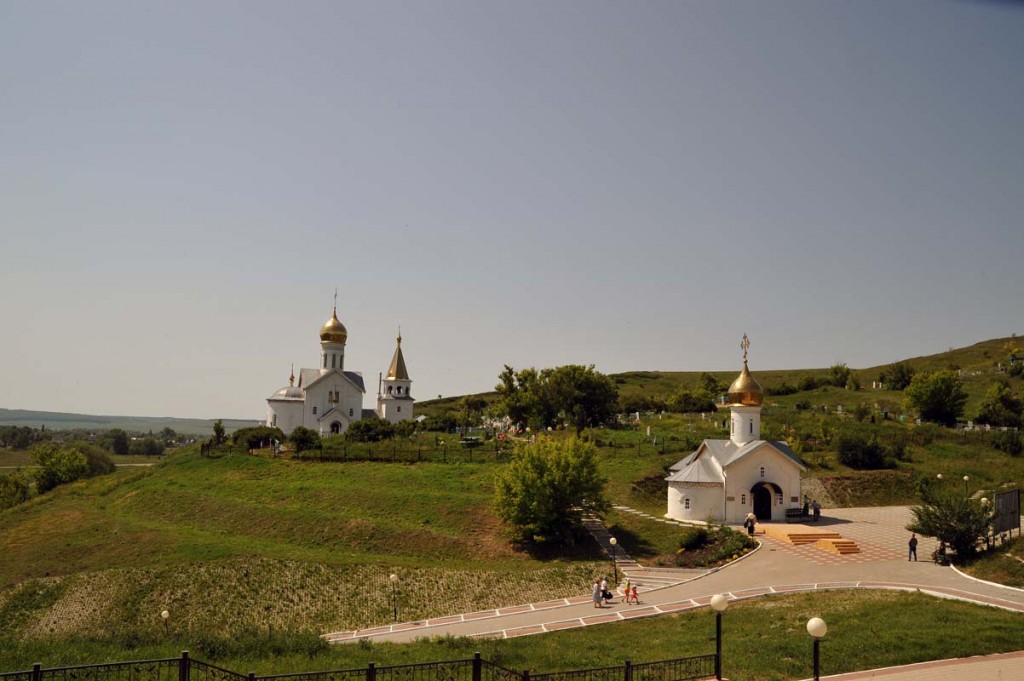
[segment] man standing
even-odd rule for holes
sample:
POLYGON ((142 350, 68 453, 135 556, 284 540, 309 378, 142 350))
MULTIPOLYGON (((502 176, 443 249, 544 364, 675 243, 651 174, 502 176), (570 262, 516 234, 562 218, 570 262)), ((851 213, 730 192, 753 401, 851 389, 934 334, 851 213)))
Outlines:
POLYGON ((815 498, 811 505, 813 515, 812 519, 815 523, 819 521, 821 512, 821 506, 815 498))
POLYGON ((912 533, 912 535, 908 543, 908 561, 912 560, 916 562, 917 560, 917 550, 918 540, 916 537, 916 533, 912 533))

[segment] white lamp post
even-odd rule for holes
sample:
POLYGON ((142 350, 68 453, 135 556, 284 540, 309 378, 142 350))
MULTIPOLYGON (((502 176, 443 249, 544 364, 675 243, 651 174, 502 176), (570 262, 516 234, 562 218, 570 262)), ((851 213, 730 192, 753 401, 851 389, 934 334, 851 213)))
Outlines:
POLYGON ((814 617, 809 620, 807 624, 807 630, 813 639, 813 665, 814 681, 819 681, 820 677, 820 659, 819 648, 820 640, 827 632, 827 626, 824 620, 818 617, 814 617))
POLYGON ((168 631, 169 610, 164 610, 159 614, 163 621, 165 630, 165 635, 168 631))
POLYGON ((392 573, 389 578, 391 585, 391 591, 393 611, 393 621, 397 623, 397 586, 399 579, 398 574, 392 573))
POLYGON ((715 669, 715 676, 719 681, 722 677, 722 614, 728 606, 728 601, 727 597, 721 594, 717 594, 711 597, 710 604, 711 608, 715 611, 716 617, 716 646, 715 669))
POLYGON ((963 479, 964 483, 965 495, 967 494, 968 490, 968 486, 969 476, 964 474, 963 479))
POLYGON ((616 554, 617 540, 615 537, 611 537, 609 541, 611 548, 612 557, 613 563, 613 583, 617 586, 618 582, 617 573, 617 561, 616 554))

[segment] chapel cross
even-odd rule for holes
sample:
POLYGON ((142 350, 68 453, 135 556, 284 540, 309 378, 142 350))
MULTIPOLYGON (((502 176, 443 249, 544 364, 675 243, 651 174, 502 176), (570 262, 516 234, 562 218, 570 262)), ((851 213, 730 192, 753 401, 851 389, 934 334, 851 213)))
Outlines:
POLYGON ((748 350, 750 343, 749 339, 746 333, 744 333, 740 346, 743 351, 743 360, 746 365, 747 360, 747 356, 748 350))

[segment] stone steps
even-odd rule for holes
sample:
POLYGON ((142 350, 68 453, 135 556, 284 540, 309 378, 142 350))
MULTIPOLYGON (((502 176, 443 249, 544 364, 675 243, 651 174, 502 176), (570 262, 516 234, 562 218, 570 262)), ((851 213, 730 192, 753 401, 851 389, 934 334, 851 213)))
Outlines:
POLYGON ((833 553, 844 555, 860 553, 859 547, 854 541, 847 539, 836 539, 830 538, 828 539, 822 539, 814 543, 814 547, 833 553))

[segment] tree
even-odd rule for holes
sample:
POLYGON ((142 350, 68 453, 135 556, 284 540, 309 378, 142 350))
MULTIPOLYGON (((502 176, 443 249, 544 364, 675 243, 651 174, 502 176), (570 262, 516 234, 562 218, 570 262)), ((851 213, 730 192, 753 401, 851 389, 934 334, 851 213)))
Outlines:
POLYGON ((16 474, 0 474, 0 510, 12 507, 27 500, 29 496, 29 486, 21 476, 16 474))
POLYGON ((234 432, 231 437, 232 441, 248 450, 259 449, 265 447, 271 447, 275 441, 280 442, 286 440, 283 432, 278 427, 257 426, 242 428, 234 432))
POLYGON ((174 430, 169 427, 165 427, 160 431, 159 435, 162 440, 167 444, 173 442, 177 438, 177 434, 174 430))
POLYGON ((879 381, 887 386, 888 389, 898 391, 905 390, 910 384, 915 373, 914 369, 904 362, 900 361, 889 366, 879 374, 879 381))
POLYGON ((968 396, 956 374, 951 371, 941 371, 930 374, 917 373, 905 391, 908 406, 917 410, 923 420, 935 422, 952 427, 963 413, 968 396))
POLYGON ((713 401, 702 391, 697 394, 692 393, 688 391, 680 391, 673 395, 668 404, 669 409, 673 412, 678 413, 692 413, 715 412, 716 407, 713 401))
POLYGON ((320 438, 317 432, 311 429, 301 426, 297 426, 290 435, 289 439, 293 446, 296 452, 300 452, 315 449, 320 447, 320 438))
POLYGON ((495 507, 499 517, 511 526, 517 539, 526 543, 563 545, 573 543, 582 529, 583 516, 603 513, 611 506, 604 496, 605 479, 599 475, 595 446, 576 438, 558 441, 542 437, 538 442, 518 446, 510 463, 496 475, 495 507))
POLYGON ((388 439, 392 439, 395 435, 395 428, 390 422, 377 418, 367 418, 355 422, 349 425, 345 433, 345 439, 354 442, 376 442, 388 439))
POLYGON ((107 436, 109 440, 111 452, 118 455, 125 455, 129 454, 130 448, 129 438, 127 434, 123 429, 115 428, 108 431, 107 436))
POLYGON ((212 444, 217 445, 223 444, 226 440, 226 433, 221 419, 217 419, 213 425, 213 440, 212 444))
POLYGON ((831 366, 829 370, 829 383, 834 386, 839 387, 846 387, 852 372, 845 363, 838 363, 831 366))
POLYGON ((148 436, 146 437, 137 439, 133 442, 130 450, 132 454, 148 456, 161 456, 164 452, 165 446, 162 440, 148 436))
POLYGON ((989 510, 978 501, 970 498, 954 489, 934 490, 925 486, 922 490, 924 504, 910 508, 914 520, 907 526, 908 530, 946 542, 960 558, 976 555, 979 542, 989 533, 991 515, 989 510))
POLYGON ((614 382, 605 375, 595 371, 594 366, 569 365, 541 371, 531 368, 516 372, 511 366, 506 365, 499 377, 500 383, 495 387, 502 399, 501 410, 519 427, 548 428, 564 422, 573 425, 579 433, 584 428, 600 425, 611 419, 615 412, 618 395, 614 382))
POLYGON ((1024 412, 1024 404, 1018 396, 1013 392, 1005 381, 999 381, 989 388, 977 418, 975 419, 978 423, 987 424, 998 427, 1020 427, 1022 423, 1022 412, 1024 412))
POLYGON ((59 485, 75 481, 86 476, 89 469, 88 459, 84 454, 71 447, 60 447, 50 443, 36 446, 33 450, 33 455, 38 467, 34 472, 37 488, 40 493, 48 491, 59 485))
POLYGON ((838 437, 836 446, 839 462, 852 468, 863 470, 874 470, 896 467, 892 454, 876 440, 869 442, 858 436, 850 434, 845 434, 838 437))
MULTIPOLYGON (((618 397, 617 389, 612 381, 605 375, 595 370, 594 365, 567 365, 543 372, 544 377, 549 387, 548 393, 556 413, 561 415, 575 427, 577 435, 585 428, 603 425, 613 418, 618 397)), ((550 422, 544 426, 551 426, 550 422)))
POLYGON ((719 379, 708 372, 702 372, 698 379, 699 386, 712 400, 717 396, 724 392, 725 387, 719 379))
POLYGON ((467 433, 468 429, 479 424, 485 407, 487 403, 483 398, 476 395, 467 395, 460 399, 458 404, 459 410, 459 415, 457 419, 463 435, 467 433))

